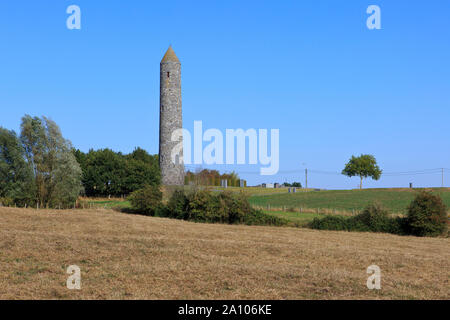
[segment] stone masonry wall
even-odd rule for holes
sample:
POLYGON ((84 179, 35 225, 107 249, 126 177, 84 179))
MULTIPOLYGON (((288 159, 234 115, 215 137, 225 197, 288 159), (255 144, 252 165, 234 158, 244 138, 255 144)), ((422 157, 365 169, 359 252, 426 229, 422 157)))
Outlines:
POLYGON ((179 163, 173 163, 171 155, 173 148, 183 140, 171 142, 171 137, 174 130, 182 128, 182 110, 181 87, 181 64, 178 62, 162 62, 160 66, 160 134, 159 149, 161 176, 163 185, 184 185, 184 164, 179 161, 179 163))

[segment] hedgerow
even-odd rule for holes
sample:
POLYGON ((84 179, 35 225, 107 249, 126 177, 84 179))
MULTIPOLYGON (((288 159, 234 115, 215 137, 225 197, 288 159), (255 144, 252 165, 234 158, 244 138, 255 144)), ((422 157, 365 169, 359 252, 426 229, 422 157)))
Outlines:
POLYGON ((154 197, 154 192, 137 192, 131 197, 132 211, 161 217, 165 217, 197 222, 232 224, 261 225, 269 225, 280 226, 288 224, 288 220, 266 214, 260 210, 255 209, 251 207, 246 196, 242 193, 222 192, 215 193, 203 190, 195 190, 188 192, 180 189, 173 192, 166 205, 161 205, 159 197, 154 197), (149 197, 148 201, 144 201, 142 197, 149 197), (153 210, 149 209, 153 206, 153 210))
POLYGON ((381 232, 402 235, 431 236, 438 236, 446 233, 448 226, 448 221, 446 208, 440 197, 429 192, 422 192, 417 195, 408 208, 408 213, 407 217, 393 217, 389 216, 388 212, 377 203, 368 205, 362 213, 354 217, 334 216, 326 216, 323 218, 314 218, 309 227, 314 229, 323 230, 352 231, 369 232, 381 232))

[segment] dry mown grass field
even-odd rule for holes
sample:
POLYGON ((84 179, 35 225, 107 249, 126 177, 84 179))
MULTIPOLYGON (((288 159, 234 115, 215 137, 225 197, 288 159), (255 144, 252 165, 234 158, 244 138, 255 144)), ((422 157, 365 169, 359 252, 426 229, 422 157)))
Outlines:
POLYGON ((181 221, 124 214, 108 210, 72 210, 64 211, 0 208, 0 299, 450 299, 450 238, 425 238, 405 237, 383 234, 334 232, 275 227, 259 227, 199 224, 181 221), (82 269, 82 290, 66 289, 67 267, 74 264, 82 269), (381 290, 368 290, 366 268, 372 264, 379 265, 382 273, 381 290))

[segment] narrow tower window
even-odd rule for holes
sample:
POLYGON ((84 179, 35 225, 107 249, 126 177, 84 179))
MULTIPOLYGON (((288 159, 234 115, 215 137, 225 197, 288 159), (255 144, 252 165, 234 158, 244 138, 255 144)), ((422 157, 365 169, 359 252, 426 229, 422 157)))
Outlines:
POLYGON ((170 76, 170 72, 167 72, 167 76, 169 79, 170 76))

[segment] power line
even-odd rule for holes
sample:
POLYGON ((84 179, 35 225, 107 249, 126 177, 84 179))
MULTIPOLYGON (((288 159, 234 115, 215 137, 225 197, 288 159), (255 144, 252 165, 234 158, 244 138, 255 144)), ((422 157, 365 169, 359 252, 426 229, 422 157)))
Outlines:
POLYGON ((323 171, 320 170, 309 170, 310 172, 318 174, 333 175, 342 175, 342 173, 340 172, 323 171))
MULTIPOLYGON (((381 176, 389 177, 398 176, 408 176, 430 174, 441 174, 444 172, 450 172, 450 168, 436 168, 434 169, 426 169, 410 171, 388 172, 384 173, 384 171, 381 176)), ((342 175, 342 172, 330 171, 318 170, 308 169, 309 174, 310 173, 328 175, 342 175)), ((214 170, 222 171, 226 173, 230 173, 234 171, 240 174, 260 174, 260 171, 241 171, 237 169, 231 170, 209 169, 214 170)), ((278 174, 291 174, 304 172, 304 169, 295 169, 293 170, 286 170, 278 171, 277 175, 278 174)), ((195 170, 201 170, 206 168, 202 166, 190 165, 184 165, 195 170)))
MULTIPOLYGON (((444 185, 444 176, 446 172, 450 173, 450 168, 435 168, 433 169, 425 169, 409 171, 390 172, 382 173, 381 178, 408 176, 408 177, 422 175, 426 175, 441 174, 442 178, 441 185, 443 189, 444 185)), ((184 165, 190 171, 197 172, 206 169, 219 171, 228 174, 235 173, 239 175, 261 175, 260 171, 241 171, 236 168, 232 170, 220 170, 219 168, 209 169, 203 166, 199 165, 184 165)), ((331 171, 317 170, 305 169, 304 173, 305 175, 305 187, 307 186, 308 172, 311 173, 321 175, 332 175, 339 176, 343 175, 342 172, 331 171)), ((304 171, 301 169, 294 170, 288 170, 278 171, 276 175, 293 174, 298 174, 304 171)))

